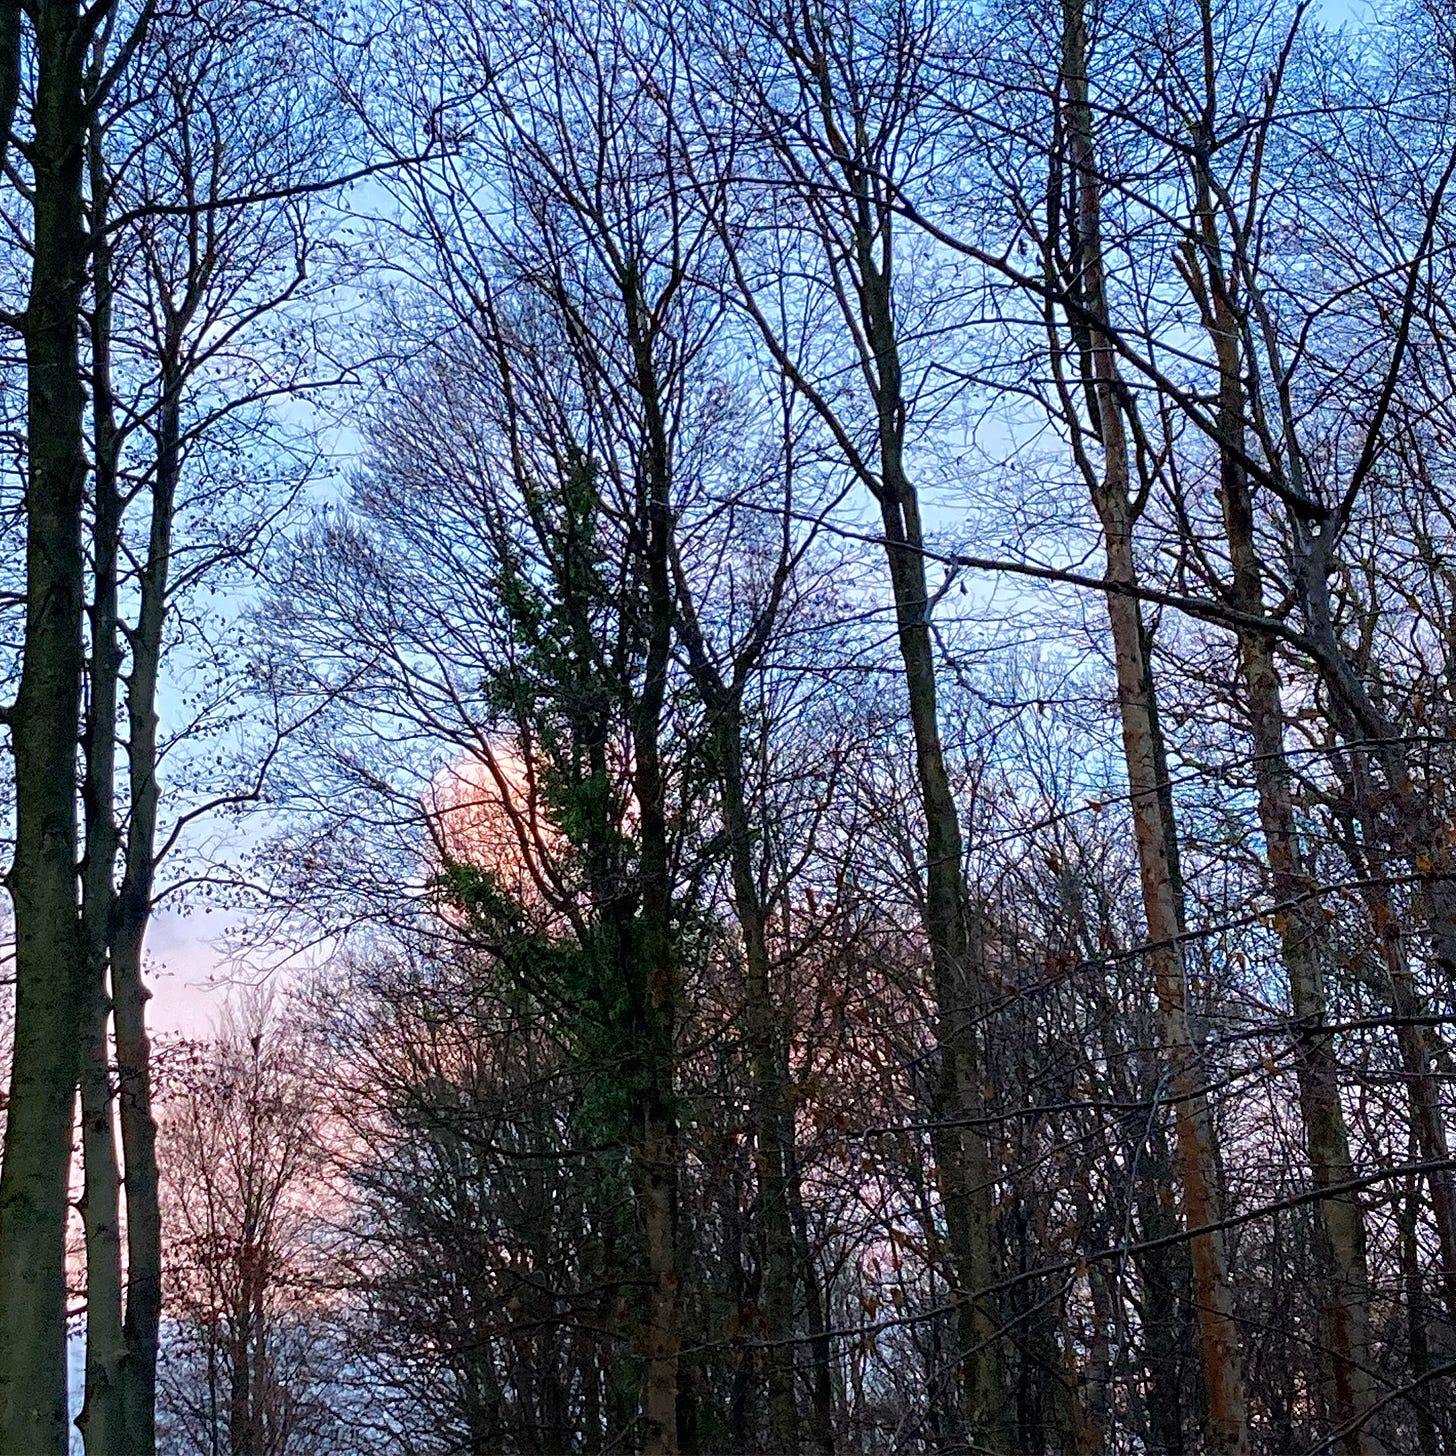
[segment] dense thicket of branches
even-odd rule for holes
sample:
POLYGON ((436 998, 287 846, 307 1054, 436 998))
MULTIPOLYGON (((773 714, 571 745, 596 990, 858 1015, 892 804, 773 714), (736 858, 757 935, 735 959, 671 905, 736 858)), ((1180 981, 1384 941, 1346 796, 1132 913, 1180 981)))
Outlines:
POLYGON ((702 1, 658 7, 445 0, 367 15, 232 1, 90 6, 0 6, 11 427, 7 498, 14 1012, 0 1217, 0 1448, 62 1452, 74 1409, 87 1453, 1110 1453, 1456 1452, 1456 1062, 1456 317, 1456 26, 1433 0, 1342 25, 1270 0, 702 1), (214 1037, 151 1047, 142 946, 156 904, 182 890, 234 910, 231 969, 273 986, 235 1001, 214 1037), (311 480, 314 460, 349 457, 345 484, 311 480), (238 834, 206 829, 254 805, 238 834))

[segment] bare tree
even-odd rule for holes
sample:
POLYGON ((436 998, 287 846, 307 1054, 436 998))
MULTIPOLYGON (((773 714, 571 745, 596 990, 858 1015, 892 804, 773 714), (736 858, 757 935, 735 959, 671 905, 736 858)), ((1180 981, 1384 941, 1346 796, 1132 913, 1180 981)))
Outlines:
POLYGON ((985 1103, 977 1025, 985 1009, 964 885, 962 828, 946 768, 937 701, 937 677, 921 503, 907 463, 913 431, 897 282, 900 254, 894 198, 905 170, 925 163, 914 118, 926 96, 924 65, 936 34, 933 16, 902 4, 873 17, 847 5, 771 11, 751 6, 735 9, 729 33, 693 35, 683 43, 717 57, 721 70, 705 82, 686 147, 700 156, 699 181, 763 169, 766 178, 755 198, 717 210, 738 302, 758 326, 777 366, 800 390, 879 509, 916 752, 925 828, 925 931, 935 966, 940 1070, 936 1146, 961 1327, 966 1415, 974 1440, 997 1449, 1002 1407, 994 1300, 993 1170, 985 1143, 968 1122, 985 1103), (750 228, 780 231, 791 240, 782 261, 791 273, 808 269, 810 310, 823 298, 844 343, 827 358, 804 357, 792 341, 805 323, 782 312, 779 275, 758 273, 755 252, 734 244, 750 228), (839 405, 839 370, 850 370, 863 394, 839 405), (707 107, 708 99, 727 108, 727 128, 707 107))
POLYGON ((97 77, 88 74, 87 57, 99 34, 110 29, 114 5, 46 4, 33 8, 25 31, 19 6, 6 6, 0 81, 8 147, 25 59, 33 58, 34 80, 26 99, 28 109, 29 291, 23 308, 11 308, 6 323, 20 335, 26 358, 26 617, 19 686, 9 720, 16 784, 16 845, 8 879, 15 919, 17 996, 15 1038, 0 1194, 0 1295, 13 1331, 0 1354, 0 1442, 15 1449, 63 1453, 67 1448, 65 1233, 74 1102, 86 1021, 86 957, 76 895, 78 777, 75 748, 81 705, 84 569, 82 523, 88 469, 80 331, 89 257, 83 200, 87 137, 92 120, 151 17, 144 6, 97 77))
MULTIPOLYGON (((278 451, 279 488, 255 487, 233 475, 224 456, 249 440, 266 449, 272 404, 319 383, 309 346, 270 323, 287 310, 298 320, 335 271, 326 263, 309 282, 308 260, 324 252, 307 197, 329 175, 331 97, 303 69, 325 57, 307 20, 276 16, 269 9, 206 8, 154 17, 144 48, 91 123, 88 153, 88 223, 93 242, 89 305, 93 495, 82 913, 93 1007, 82 1093, 88 1234, 87 1399, 81 1424, 90 1453, 151 1448, 163 1259, 142 950, 156 897, 158 864, 194 821, 256 795, 257 764, 243 764, 230 783, 201 784, 168 816, 160 803, 159 776, 165 755, 180 756, 158 721, 166 654, 177 642, 178 615, 264 545, 305 472, 278 451), (278 75, 265 56, 281 45, 298 51, 291 74, 278 75)), ((182 741, 213 732, 222 698, 201 704, 182 741)))
POLYGON ((324 1248, 325 1209, 320 1206, 319 1107, 314 1079, 296 1033, 266 996, 253 995, 225 1011, 216 1038, 174 1052, 162 1123, 168 1149, 163 1182, 164 1225, 170 1257, 166 1284, 159 1451, 207 1456, 294 1456, 333 1449, 328 1384, 335 1375, 311 1298, 324 1248))

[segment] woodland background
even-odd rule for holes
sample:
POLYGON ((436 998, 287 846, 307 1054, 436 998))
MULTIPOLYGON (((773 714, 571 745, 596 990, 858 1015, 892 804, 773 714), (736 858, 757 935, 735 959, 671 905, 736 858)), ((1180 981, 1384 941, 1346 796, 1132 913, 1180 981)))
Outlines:
POLYGON ((52 1455, 399 1453, 1429 1453, 1456 1451, 1456 1064, 1456 488, 1456 14, 1445 0, 1326 12, 1264 0, 402 0, 364 8, 293 0, 13 0, 0 5, 0 669, 6 681, 7 1085, 0 1198, 0 1451, 52 1455), (223 912, 230 1000, 205 1035, 150 1034, 148 929, 188 909, 223 912))

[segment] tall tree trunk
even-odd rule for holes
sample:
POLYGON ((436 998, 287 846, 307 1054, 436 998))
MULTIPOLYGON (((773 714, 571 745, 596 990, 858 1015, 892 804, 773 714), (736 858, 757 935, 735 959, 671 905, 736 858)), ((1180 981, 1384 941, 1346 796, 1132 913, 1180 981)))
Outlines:
MULTIPOLYGON (((1441 1447, 1435 1423, 1432 1419, 1428 1393, 1424 1385, 1431 1368, 1431 1361, 1425 1292, 1425 1281, 1419 1231, 1421 1205, 1419 1176, 1412 1174, 1405 1178, 1400 1205, 1400 1258, 1401 1280, 1406 1298, 1406 1320, 1410 1371, 1414 1380, 1421 1383, 1419 1396, 1411 1403, 1420 1451, 1438 1452, 1441 1447)), ((1411 1140, 1418 1143, 1418 1135, 1411 1140)))
POLYGON ((647 1374, 644 1408, 647 1456, 676 1456, 679 1447, 677 1413, 680 1344, 678 1256, 678 1133, 675 1100, 675 1056, 677 972, 672 920, 672 886, 664 779, 660 747, 674 620, 671 569, 671 451, 644 304, 633 280, 624 280, 624 307, 646 427, 640 466, 642 489, 640 528, 647 617, 643 683, 633 722, 634 775, 641 847, 642 1001, 647 1079, 637 1157, 637 1181, 649 1256, 650 1287, 647 1328, 647 1374))
POLYGON ((253 1343, 252 1316, 252 1298, 245 1285, 237 1302, 232 1318, 234 1326, 230 1341, 228 1397, 228 1456, 261 1456, 256 1447, 253 1414, 255 1395, 253 1385, 252 1351, 253 1343))
MULTIPOLYGON (((918 495, 904 465, 905 405, 890 280, 875 258, 871 231, 862 226, 855 237, 863 323, 874 361, 872 387, 878 422, 879 498, 926 832, 924 926, 929 944, 937 1012, 936 1032, 940 1062, 933 1139, 945 1212, 960 1331, 962 1385, 970 1436, 980 1450, 1003 1450, 1007 1428, 998 1346, 1000 1319, 990 1288, 995 1281, 994 1176, 988 1136, 965 1120, 985 1107, 977 1024, 982 1005, 973 974, 959 816, 946 766, 938 714, 936 672, 918 495)), ((887 209, 878 221, 883 229, 892 226, 887 209)))
MULTIPOLYGON (((1169 1085, 1175 1102, 1175 1161, 1189 1229, 1212 1226, 1221 1218, 1213 1117, 1203 1087, 1202 1065, 1189 1025, 1187 981, 1176 896, 1169 868, 1167 844, 1172 829, 1162 821, 1137 602, 1130 596, 1108 593, 1108 607, 1113 636, 1123 740, 1149 945, 1148 951, 1161 1018, 1163 1049, 1170 1067, 1169 1085)), ((1249 1446, 1238 1337, 1223 1236, 1215 1229, 1190 1239, 1193 1291, 1208 1398, 1210 1450, 1222 1456, 1247 1456, 1249 1446)), ((1130 522, 1117 520, 1117 497, 1103 497, 1109 582, 1135 587, 1137 579, 1131 551, 1130 522)))
POLYGON ((180 337, 174 328, 166 343, 157 431, 157 452, 147 559, 140 575, 140 610, 132 641, 132 665, 126 701, 128 724, 127 756, 131 810, 111 953, 113 1007, 127 1218, 124 1416, 129 1449, 147 1451, 155 1445, 156 1380, 162 1295, 162 1257, 156 1124, 152 1106, 151 1059, 145 1007, 150 995, 143 973, 144 944, 152 913, 159 799, 157 694, 166 617, 173 529, 180 472, 180 337))
POLYGON ((77 862, 78 741, 83 654, 84 570, 81 536, 87 465, 78 331, 87 260, 81 186, 87 125, 77 4, 36 5, 33 171, 34 234, 29 299, 22 323, 27 369, 26 610, 20 682, 11 725, 16 781, 16 851, 8 883, 14 908, 16 984, 14 1051, 0 1192, 0 1296, 7 1336, 0 1343, 0 1450, 64 1456, 68 1445, 65 1240, 75 1099, 89 999, 78 905, 77 862))
POLYGON ((940 1062, 935 1094, 933 1142, 938 1166, 959 1311, 963 1392, 971 1439, 985 1450, 1003 1448, 1004 1400, 997 1343, 1001 1325, 994 1298, 987 1292, 995 1281, 993 1179, 990 1152, 984 1132, 966 1125, 967 1114, 984 1108, 977 1029, 978 1000, 970 982, 959 819, 946 768, 939 726, 935 670, 918 503, 894 449, 883 464, 885 499, 882 507, 907 691, 926 832, 925 928, 930 945, 937 1012, 937 1040, 940 1062))
POLYGON ((1188 1227, 1210 1230, 1190 1238, 1193 1293, 1208 1400, 1208 1448, 1218 1456, 1248 1456, 1249 1439, 1240 1350, 1224 1238, 1214 1226, 1220 1219, 1216 1138, 1199 1055, 1190 1026, 1181 906, 1170 853, 1177 829, 1167 820, 1165 774, 1160 774, 1154 698, 1147 660, 1132 536, 1135 515, 1122 389, 1110 341, 1101 244, 1101 180, 1097 170, 1087 72, 1087 37, 1083 0, 1063 0, 1063 76, 1066 133, 1074 192, 1076 286, 1088 316, 1075 321, 1085 331, 1084 374, 1093 430, 1103 449, 1100 478, 1088 467, 1089 486, 1102 526, 1106 558, 1106 602, 1114 650, 1116 682, 1148 946, 1175 1115, 1175 1160, 1188 1227))
POLYGON ((109 954, 115 907, 114 873, 119 842, 114 804, 119 661, 117 576, 122 508, 117 477, 118 442, 111 384, 111 257, 105 231, 107 195, 99 126, 92 125, 89 148, 94 290, 91 324, 94 440, 93 587, 83 801, 85 836, 81 910, 91 1013, 81 1076, 82 1148, 85 1179, 83 1208, 86 1254, 86 1360, 84 1405, 79 1420, 88 1456, 121 1456, 123 1445, 122 1408, 125 1356, 121 1246, 121 1185, 111 1088, 109 954))
MULTIPOLYGON (((1328 1009, 1323 960, 1329 942, 1318 887, 1306 869, 1294 814, 1281 685, 1270 637, 1245 630, 1238 637, 1240 667, 1250 719, 1257 801, 1272 894, 1282 908, 1276 919, 1296 1023, 1296 1079, 1312 1179, 1316 1190, 1350 1183, 1354 1176, 1332 1037, 1324 1029, 1328 1009)), ((1356 1194, 1347 1192, 1316 1203, 1316 1294, 1322 1326, 1321 1358, 1326 1365, 1326 1396, 1331 1424, 1350 1431, 1339 1447, 1350 1456, 1369 1456, 1381 1448, 1364 1423, 1374 1401, 1368 1319, 1370 1293, 1363 1214, 1356 1194)), ((1251 619, 1264 616, 1263 572, 1255 541, 1252 497, 1243 463, 1245 403, 1238 320, 1230 281, 1224 270, 1211 183, 1204 169, 1199 174, 1199 223, 1203 241, 1206 285, 1191 270, 1214 345, 1221 375, 1217 411, 1222 507, 1233 575, 1227 597, 1234 608, 1251 619)), ((1205 5, 1206 45, 1212 51, 1211 22, 1205 5)))
POLYGON ((758 622, 732 667, 729 682, 711 657, 692 602, 690 584, 678 570, 679 634, 686 648, 690 672, 708 713, 712 757, 719 786, 735 912, 743 938, 746 976, 744 1015, 750 1066, 751 1110, 761 1226, 763 1345, 761 1353, 769 1417, 769 1450, 777 1456, 795 1456, 800 1447, 800 1426, 795 1387, 794 1323, 795 1247, 789 1183, 795 1172, 791 1150, 792 1116, 787 1093, 787 1070, 778 1029, 768 937, 768 918, 755 865, 744 762, 743 683, 758 660, 774 607, 758 622))
POLYGON ((733 688, 708 704, 715 717, 713 729, 737 917, 744 937, 746 970, 745 1020, 751 1069, 752 1104, 763 1250, 764 1371, 769 1413, 770 1450, 776 1456, 794 1456, 800 1445, 793 1338, 795 1255, 789 1191, 791 1161, 786 1146, 790 1114, 776 1020, 765 913, 755 873, 743 770, 741 709, 733 688))
POLYGON ((635 1181, 647 1248, 649 1287, 644 1349, 647 1367, 643 1401, 646 1435, 643 1449, 650 1456, 674 1456, 678 1449, 678 1367, 681 1340, 678 1325, 678 1278, 675 1233, 677 1213, 677 1154, 675 1132, 670 1111, 657 1107, 647 1109, 635 1156, 635 1181))
POLYGON ((791 1114, 786 1095, 783 1058, 777 1027, 764 909, 758 893, 751 857, 751 839, 743 790, 740 723, 736 711, 723 730, 733 734, 734 744, 725 747, 724 796, 736 903, 745 941, 747 977, 746 1018, 752 1073, 753 1105, 764 1257, 765 1370, 772 1452, 777 1456, 795 1456, 801 1444, 795 1391, 794 1324, 795 1253, 789 1191, 792 1161, 786 1147, 791 1114))
MULTIPOLYGON (((1296 1077, 1312 1181, 1317 1190, 1349 1184, 1355 1179, 1332 1039, 1324 1028, 1328 1009, 1321 955, 1327 942, 1325 921, 1315 887, 1304 866, 1293 815, 1289 767, 1283 748, 1283 716, 1278 677, 1268 640, 1241 638, 1241 662, 1251 718, 1258 802, 1273 897, 1286 908, 1276 918, 1296 1024, 1296 1077)), ((1367 1456, 1381 1448, 1362 1423, 1374 1402, 1368 1320, 1370 1295, 1363 1214, 1356 1194, 1345 1191, 1317 1203, 1315 1251, 1324 1354, 1328 1367, 1330 1421, 1338 1428, 1352 1427, 1339 1448, 1353 1456, 1367 1456)))
MULTIPOLYGON (((844 197, 846 227, 820 234, 835 273, 844 267, 854 282, 840 297, 876 414, 877 475, 861 460, 855 466, 880 506, 926 836, 924 927, 931 957, 939 1064, 933 1142, 947 1227, 952 1295, 959 1321, 961 1397, 971 1439, 982 1452, 1004 1450, 1008 1431, 999 1350, 1001 1323, 991 1288, 995 1281, 994 1162, 988 1135, 973 1124, 986 1107, 977 1027, 983 999, 971 952, 960 821, 946 766, 938 714, 936 671, 918 494, 903 461, 908 410, 904 393, 892 280, 894 210, 876 160, 864 153, 863 119, 856 118, 851 141, 837 121, 835 81, 852 77, 856 63, 849 52, 830 59, 830 30, 806 12, 786 49, 819 113, 824 141, 844 197)), ((781 363, 793 370, 781 348, 775 349, 781 363)), ((871 110, 881 103, 860 98, 871 110)), ((848 440, 836 420, 835 433, 848 440)))

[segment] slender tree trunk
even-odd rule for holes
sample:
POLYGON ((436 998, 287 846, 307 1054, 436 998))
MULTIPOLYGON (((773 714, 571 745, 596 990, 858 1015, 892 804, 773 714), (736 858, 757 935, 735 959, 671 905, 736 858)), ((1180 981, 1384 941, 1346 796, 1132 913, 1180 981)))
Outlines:
MULTIPOLYGON (((1290 796, 1290 772, 1283 745, 1283 716, 1278 677, 1268 640, 1241 639, 1242 668, 1251 718, 1259 812, 1275 901, 1291 907, 1276 919, 1297 1027, 1295 1069, 1311 1175, 1316 1190, 1350 1183, 1354 1177, 1332 1037, 1325 1030, 1327 1003, 1321 954, 1327 938, 1321 904, 1303 864, 1290 796)), ((1339 1447, 1353 1456, 1367 1456, 1381 1448, 1361 1423, 1374 1401, 1368 1322, 1370 1296, 1364 1218, 1357 1196, 1347 1192, 1316 1204, 1318 1295, 1328 1371, 1331 1422, 1337 1427, 1356 1426, 1339 1447)))
POLYGON ((937 1008, 937 1038, 940 1066, 936 1089, 934 1143, 957 1288, 955 1298, 960 1314, 962 1377, 971 1437, 984 1449, 1001 1449, 1005 1421, 999 1355, 1000 1316, 989 1290, 995 1281, 993 1179, 990 1152, 984 1132, 965 1126, 966 1114, 984 1108, 976 1025, 978 1002, 970 982, 959 820, 946 769, 941 739, 918 506, 898 463, 885 471, 887 497, 893 493, 899 503, 883 508, 899 630, 926 830, 926 930, 930 943, 937 1008))
POLYGON ((125 1358, 121 1245, 121 1189, 111 1084, 109 954, 115 904, 114 875, 118 844, 114 805, 119 656, 117 572, 122 510, 117 478, 117 449, 110 367, 111 293, 110 251, 104 228, 107 194, 98 127, 92 126, 89 151, 93 248, 94 301, 91 319, 94 439, 93 592, 83 799, 85 838, 81 910, 91 1014, 81 1078, 82 1148, 85 1178, 83 1210, 86 1248, 86 1350, 85 1401, 79 1420, 88 1456, 123 1456, 122 1408, 125 1358))
POLYGON ((959 1325, 961 1392, 971 1438, 981 1452, 1000 1452, 1007 1444, 1008 1425, 1000 1364, 1000 1317, 990 1290, 995 1281, 994 1165, 988 1136, 965 1122, 986 1108, 977 1029, 982 997, 972 966, 960 822, 946 766, 938 716, 936 672, 918 495, 903 463, 907 417, 892 284, 894 211, 885 195, 884 180, 850 141, 838 125, 832 73, 852 71, 855 63, 847 54, 831 63, 824 33, 806 10, 803 27, 789 51, 795 64, 804 67, 845 199, 848 226, 843 237, 823 236, 834 270, 847 265, 853 275, 855 304, 841 301, 861 352, 861 368, 875 406, 878 480, 861 471, 880 505, 926 832, 924 926, 931 956, 939 1063, 933 1142, 947 1227, 952 1291, 959 1325))
POLYGON ((82 1432, 87 1456, 101 1456, 122 1452, 122 1391, 126 1350, 123 1336, 120 1186, 110 1082, 109 1001, 105 993, 104 979, 96 991, 81 1077, 82 1150, 85 1175, 82 1209, 86 1251, 85 1400, 76 1424, 82 1432))
POLYGON ((639 740, 637 782, 642 829, 643 915, 643 957, 647 974, 644 1054, 647 1085, 641 1106, 638 1144, 634 1151, 634 1178, 647 1248, 649 1285, 644 1345, 647 1368, 643 1404, 646 1456, 675 1456, 678 1449, 679 1288, 677 1234, 678 1202, 678 1142, 672 1083, 673 971, 667 916, 665 836, 655 746, 645 751, 639 740))
POLYGON ((670 558, 671 506, 671 451, 649 336, 643 333, 645 309, 634 284, 625 279, 624 306, 646 427, 643 445, 642 562, 647 613, 643 685, 634 713, 635 788, 639 815, 643 967, 643 1005, 647 1080, 637 1178, 649 1258, 650 1284, 647 1329, 647 1375, 644 1405, 647 1456, 675 1456, 679 1448, 677 1411, 680 1344, 678 1254, 678 1134, 675 1101, 675 1055, 677 972, 672 922, 672 889, 663 768, 660 749, 674 619, 670 558))
POLYGON ((156 1123, 152 1107, 150 1042, 145 1008, 150 996, 143 974, 144 943, 152 912, 159 796, 156 701, 165 624, 175 506, 180 473, 180 373, 177 366, 179 341, 173 337, 164 360, 148 553, 140 578, 141 599, 137 624, 132 637, 132 666, 126 701, 128 724, 127 756, 131 810, 111 954, 120 1123, 124 1162, 127 1221, 124 1417, 129 1448, 146 1451, 155 1445, 155 1407, 162 1287, 162 1258, 156 1123))
POLYGON ((959 816, 947 771, 939 723, 935 662, 918 495, 904 467, 905 403, 889 279, 876 262, 869 232, 857 234, 857 264, 865 329, 874 356, 880 473, 879 496, 926 833, 925 928, 931 952, 940 1070, 936 1093, 934 1147, 940 1175, 960 1327, 962 1386, 971 1438, 982 1451, 1004 1448, 1006 1423, 998 1344, 1001 1319, 990 1291, 995 1279, 992 1157, 985 1133, 965 1125, 965 1115, 985 1109, 977 1026, 980 999, 972 975, 959 816))
MULTIPOLYGON (((1161 1102, 1160 1070, 1152 1053, 1154 1044, 1141 1034, 1141 1017, 1124 1002, 1120 1006, 1105 988, 1096 990, 1097 1024, 1112 1094, 1128 1104, 1154 1103, 1152 1116, 1124 1143, 1123 1154, 1129 1168, 1131 1210, 1139 1242, 1156 1246, 1139 1248, 1131 1255, 1140 1287, 1138 1302, 1142 1360, 1146 1373, 1143 1435, 1152 1456, 1181 1456, 1185 1449, 1183 1364, 1190 1345, 1189 1260, 1185 1244, 1159 1242, 1176 1238, 1179 1230, 1165 1122, 1156 1104, 1161 1102)), ((1093 964, 1106 947, 1118 944, 1104 906, 1094 926, 1085 915, 1080 915, 1086 959, 1093 964)), ((1124 1346, 1132 1339, 1131 1330, 1119 1328, 1118 1343, 1124 1346)))
POLYGON ((747 978, 745 1016, 751 1071, 755 1148, 763 1244, 764 1370, 769 1412, 770 1450, 777 1456, 793 1456, 801 1446, 796 1398, 793 1336, 795 1257, 789 1193, 790 1161, 786 1147, 786 1131, 790 1116, 777 1031, 765 913, 755 875, 744 781, 741 713, 736 698, 709 704, 715 713, 714 734, 737 917, 744 937, 747 978))
MULTIPOLYGON (((1190 1261, 1185 1247, 1149 1249, 1133 1256, 1142 1288, 1141 1313, 1143 1358, 1148 1370, 1146 1406, 1147 1431, 1153 1456, 1182 1456, 1186 1452, 1184 1362, 1190 1353, 1192 1317, 1189 1309, 1190 1261)), ((1138 1166, 1136 1201, 1139 1214, 1139 1236, 1147 1241, 1176 1235, 1179 1227, 1172 1186, 1171 1159, 1162 1127, 1152 1128, 1138 1166)))
MULTIPOLYGON (((1124 746, 1152 969, 1175 1108, 1175 1160, 1188 1227, 1199 1228, 1217 1223, 1220 1217, 1214 1126, 1203 1084, 1201 1061, 1189 1026, 1187 984, 1176 896, 1169 870, 1167 845, 1171 827, 1163 824, 1147 699, 1138 605, 1133 597, 1109 593, 1107 600, 1113 635, 1124 746)), ((1194 1300, 1209 1401, 1210 1450, 1224 1456, 1245 1456, 1249 1449, 1239 1343, 1223 1236, 1216 1230, 1190 1240, 1194 1300)), ((1137 580, 1131 552, 1130 523, 1117 521, 1115 497, 1104 500, 1109 581, 1134 586, 1137 580)))
POLYGON ((1078 1376, 1070 1337, 1064 1336, 1064 1349, 1067 1353, 1065 1380, 1069 1392, 1074 1392, 1085 1382, 1086 1395, 1070 1401, 1073 1423, 1073 1442, 1077 1456, 1099 1456, 1103 1449, 1112 1411, 1112 1355, 1109 1329, 1116 1323, 1108 1273, 1099 1266, 1089 1271, 1089 1290, 1091 1298, 1093 1329, 1084 1371, 1078 1376))
MULTIPOLYGON (((1091 317, 1084 366, 1093 429, 1102 447, 1101 477, 1088 479, 1102 525, 1106 557, 1107 607, 1113 644, 1122 734, 1152 971, 1175 1114, 1175 1161, 1189 1229, 1216 1225, 1220 1216, 1216 1138, 1199 1055, 1190 1027, 1181 906, 1170 854, 1176 830, 1167 818, 1165 774, 1160 774, 1154 703, 1141 614, 1131 530, 1135 519, 1123 394, 1111 346, 1104 333, 1108 318, 1101 246, 1101 184, 1096 163, 1087 73, 1087 35, 1082 0, 1063 0, 1063 65, 1066 129, 1075 194, 1077 288, 1091 317)), ((1223 1235, 1213 1229, 1190 1239, 1193 1293, 1208 1400, 1208 1448, 1216 1456, 1246 1456, 1250 1449, 1239 1340, 1223 1235)))
MULTIPOLYGON (((1424 1278, 1419 1235, 1420 1209, 1420 1177, 1410 1174, 1405 1180, 1400 1208, 1400 1254, 1401 1278, 1406 1298, 1406 1321, 1409 1347, 1408 1351, 1411 1375, 1417 1382, 1428 1376, 1431 1365, 1424 1278)), ((1412 1405, 1420 1452, 1438 1452, 1441 1448, 1438 1433, 1430 1411, 1428 1387, 1423 1387, 1412 1405)))
POLYGON ((78 332, 87 259, 81 185, 87 124, 76 4, 42 3, 35 10, 36 88, 33 111, 34 232, 30 294, 22 325, 27 363, 26 616, 19 690, 11 724, 16 783, 16 850, 8 884, 14 909, 16 988, 14 1053, 0 1190, 0 1308, 4 1309, 5 1337, 0 1343, 0 1450, 64 1456, 68 1443, 65 1240, 75 1098, 90 1001, 78 908, 77 859, 77 748, 83 656, 84 569, 81 536, 87 465, 78 332))
POLYGON ((765 908, 754 861, 743 752, 742 681, 758 652, 761 634, 753 634, 747 654, 735 662, 730 683, 710 657, 685 580, 679 572, 679 631, 686 647, 690 671, 709 715, 712 753, 719 786, 736 916, 743 936, 746 977, 744 1012, 750 1064, 751 1102, 762 1239, 763 1366, 769 1418, 770 1450, 777 1456, 794 1456, 800 1449, 800 1427, 795 1388, 794 1323, 795 1254, 789 1183, 794 1167, 789 1147, 792 1119, 786 1088, 786 1069, 778 1031, 765 908))
POLYGON ((644 1349, 647 1366, 643 1405, 646 1434, 643 1447, 649 1456, 670 1456, 678 1450, 678 1371, 680 1344, 678 1325, 678 1273, 674 1235, 676 1216, 676 1142, 669 1117, 660 1110, 650 1112, 637 1149, 636 1187, 648 1253, 649 1294, 644 1349))
MULTIPOLYGON (((1258 808, 1273 897, 1283 907, 1276 920, 1297 1028, 1295 1071, 1312 1179, 1316 1190, 1349 1183, 1354 1176, 1332 1037, 1325 1031, 1327 1001, 1323 961, 1328 939, 1318 888, 1305 868, 1293 807, 1290 768, 1284 746, 1285 721, 1280 680, 1270 638, 1244 631, 1239 636, 1240 666, 1250 718, 1258 808)), ((1352 1428, 1338 1448, 1352 1456, 1369 1456, 1381 1448, 1363 1422, 1375 1399, 1368 1328, 1369 1288, 1364 1220, 1357 1196, 1348 1192, 1317 1203, 1316 1269, 1329 1414, 1335 1428, 1352 1428)), ((1252 498, 1243 464, 1245 399, 1240 357, 1238 320, 1223 267, 1210 182, 1200 175, 1200 217, 1208 282, 1198 285, 1221 371, 1217 419, 1221 444, 1221 488, 1223 512, 1233 574, 1228 599, 1237 610, 1255 619, 1264 615, 1263 573, 1255 542, 1252 498)))
POLYGON ((251 1299, 245 1289, 239 1301, 235 1330, 231 1342, 228 1397, 228 1456, 259 1456, 255 1446, 252 1415, 253 1407, 251 1299))

